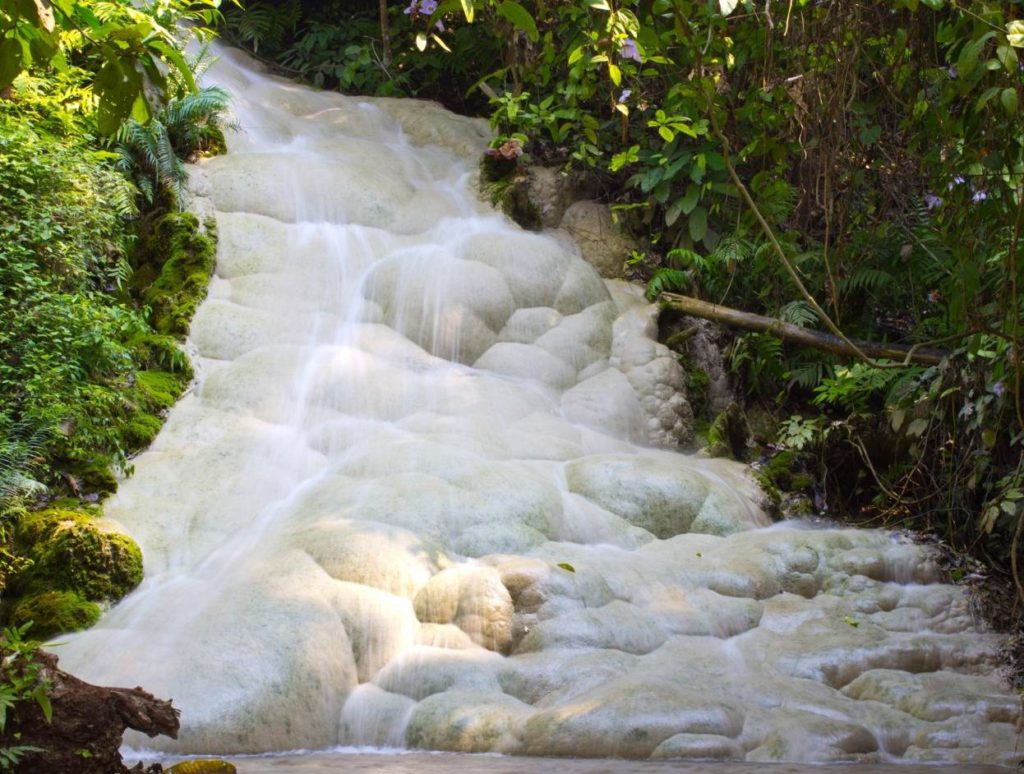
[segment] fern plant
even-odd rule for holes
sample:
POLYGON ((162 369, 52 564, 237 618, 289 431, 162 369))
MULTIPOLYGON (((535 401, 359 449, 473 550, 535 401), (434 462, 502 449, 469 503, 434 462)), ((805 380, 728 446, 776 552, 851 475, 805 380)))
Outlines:
POLYGON ((228 34, 242 44, 250 47, 253 53, 258 55, 262 46, 265 53, 275 54, 284 44, 286 37, 294 34, 302 16, 302 6, 300 0, 290 0, 276 5, 256 0, 243 7, 239 6, 230 7, 223 13, 228 34))
POLYGON ((173 99, 145 126, 132 119, 123 124, 116 136, 117 167, 132 180, 146 203, 152 205, 164 191, 179 209, 183 206, 188 175, 183 161, 211 148, 219 140, 226 125, 224 117, 230 101, 228 93, 220 86, 202 87, 196 93, 185 93, 173 99))

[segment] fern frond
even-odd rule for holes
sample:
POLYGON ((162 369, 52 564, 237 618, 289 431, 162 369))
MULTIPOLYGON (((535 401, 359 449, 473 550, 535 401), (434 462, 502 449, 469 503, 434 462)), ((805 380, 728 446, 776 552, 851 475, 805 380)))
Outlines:
POLYGON ((894 282, 892 274, 885 270, 867 266, 859 266, 847 277, 840 278, 837 284, 841 293, 860 292, 871 292, 882 288, 894 282))
POLYGON ((646 291, 647 299, 653 300, 664 291, 684 291, 690 288, 691 280, 687 272, 672 268, 663 267, 656 271, 648 283, 646 291))
POLYGON ((818 321, 817 316, 813 309, 808 302, 801 300, 797 300, 784 305, 779 311, 778 316, 780 320, 802 327, 814 327, 818 321))

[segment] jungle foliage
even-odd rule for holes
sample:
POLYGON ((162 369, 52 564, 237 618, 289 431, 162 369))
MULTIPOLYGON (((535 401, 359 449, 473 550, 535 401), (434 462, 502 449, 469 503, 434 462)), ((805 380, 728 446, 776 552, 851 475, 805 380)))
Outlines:
POLYGON ((765 333, 737 336, 730 347, 731 363, 749 403, 762 404, 782 420, 773 440, 813 471, 818 499, 840 512, 892 523, 930 524, 958 547, 971 546, 999 564, 1015 559, 1024 519, 1024 417, 1021 405, 1022 284, 1021 231, 1024 224, 1024 68, 1024 5, 1021 1, 887 0, 880 2, 811 2, 807 0, 598 0, 562 4, 539 0, 421 0, 387 5, 387 23, 375 24, 376 3, 261 0, 226 16, 231 34, 319 85, 360 92, 416 94, 491 115, 496 147, 514 139, 525 152, 517 161, 587 169, 600 179, 620 217, 645 243, 631 267, 648 278, 650 297, 668 289, 852 338, 936 346, 949 354, 935 367, 830 356, 785 345, 765 333))
POLYGON ((166 411, 190 382, 191 370, 178 342, 212 272, 213 241, 192 215, 179 212, 186 161, 221 144, 227 97, 222 91, 196 87, 202 60, 183 53, 189 34, 171 35, 178 22, 197 20, 196 6, 164 2, 151 5, 79 2, 65 4, 3 3, 0 12, 0 216, 0 428, 0 620, 42 637, 91 624, 100 613, 97 605, 120 597, 141 579, 141 556, 129 537, 106 532, 93 522, 102 513, 96 503, 117 488, 117 474, 131 471, 130 457, 153 441, 166 411), (133 71, 114 89, 103 84, 111 66, 133 71), (38 510, 58 501, 60 510, 38 510), (22 53, 10 60, 11 45, 22 53))

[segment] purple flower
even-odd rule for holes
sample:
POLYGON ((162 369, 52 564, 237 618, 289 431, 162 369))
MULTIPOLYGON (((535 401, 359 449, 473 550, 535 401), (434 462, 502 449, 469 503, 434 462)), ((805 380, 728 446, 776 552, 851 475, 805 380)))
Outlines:
POLYGON ((957 175, 952 178, 951 182, 947 186, 947 190, 952 190, 955 185, 962 185, 965 181, 964 177, 957 175))
POLYGON ((415 14, 418 10, 418 0, 412 0, 408 6, 404 10, 404 14, 409 15, 415 14))
POLYGON ((942 299, 941 294, 938 290, 932 289, 927 295, 927 299, 930 304, 936 304, 942 299))
POLYGON ((972 202, 981 202, 987 199, 988 195, 986 191, 982 189, 976 190, 972 196, 972 202))
POLYGON ((941 206, 943 203, 943 199, 935 194, 929 192, 925 194, 923 198, 927 208, 929 211, 941 206))
POLYGON ((632 93, 631 89, 626 88, 622 91, 618 99, 618 103, 623 103, 630 97, 632 93))
POLYGON ((643 61, 636 46, 636 42, 630 38, 623 39, 620 49, 620 54, 623 59, 631 59, 639 63, 643 61))
POLYGON ((437 0, 420 0, 420 13, 430 16, 437 8, 438 4, 437 0))
POLYGON ((997 396, 1002 396, 1005 391, 1005 387, 1004 383, 1000 381, 996 383, 992 386, 991 391, 997 396))
POLYGON ((949 78, 955 80, 958 78, 958 70, 956 65, 948 67, 947 71, 949 78))
POLYGON ((436 29, 440 32, 444 32, 446 28, 442 20, 438 19, 435 23, 436 29))

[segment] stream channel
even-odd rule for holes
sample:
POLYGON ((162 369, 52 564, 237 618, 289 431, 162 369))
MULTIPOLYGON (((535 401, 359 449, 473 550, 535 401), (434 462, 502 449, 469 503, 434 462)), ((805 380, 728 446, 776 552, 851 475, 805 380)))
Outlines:
MULTIPOLYGON (((145 687, 183 710, 179 740, 128 737, 127 744, 168 754, 232 755, 353 746, 596 758, 1015 765, 1020 699, 998 676, 1000 637, 983 629, 962 589, 945 584, 930 551, 889 533, 791 522, 771 524, 744 466, 672 452, 689 421, 675 356, 654 340, 656 313, 635 286, 602 279, 564 237, 524 232, 479 200, 475 166, 489 139, 486 124, 413 100, 355 98, 315 91, 264 74, 241 54, 223 50, 207 79, 230 90, 239 129, 228 137, 229 152, 191 168, 192 209, 217 221, 217 271, 189 337, 198 380, 105 510, 112 528, 128 531, 144 549, 146 575, 142 585, 88 631, 63 639, 61 665, 93 683, 145 687)), ((241 772, 393 771, 748 772, 749 764, 636 763, 415 755, 239 758, 241 772)))

